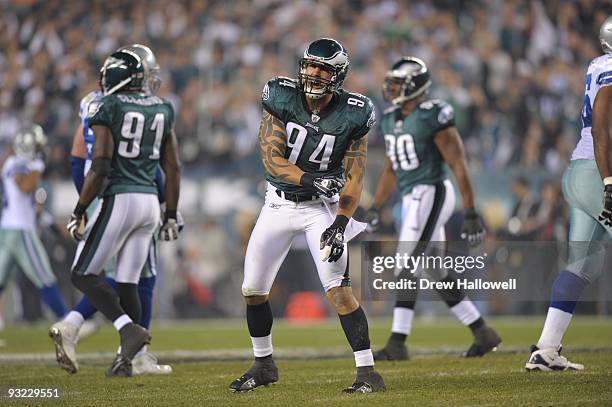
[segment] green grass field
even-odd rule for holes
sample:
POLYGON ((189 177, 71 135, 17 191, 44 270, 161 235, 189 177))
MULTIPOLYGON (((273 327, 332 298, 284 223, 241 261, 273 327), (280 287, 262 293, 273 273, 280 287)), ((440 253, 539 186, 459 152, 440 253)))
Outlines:
MULTIPOLYGON (((384 376, 388 389, 386 393, 348 396, 339 391, 353 382, 354 374, 353 361, 339 324, 334 320, 314 325, 297 326, 281 322, 275 323, 273 338, 278 357, 280 380, 278 384, 243 394, 233 394, 227 389, 228 384, 247 369, 250 343, 243 321, 207 321, 154 326, 151 351, 163 355, 162 362, 173 362, 174 373, 168 377, 140 377, 125 379, 105 379, 104 373, 119 339, 111 328, 106 327, 80 343, 78 350, 87 356, 77 375, 68 375, 55 366, 50 357, 52 347, 44 326, 6 328, 0 335, 7 345, 0 348, 0 388, 15 387, 59 387, 63 392, 61 405, 125 405, 131 402, 140 405, 233 405, 238 404, 295 406, 304 404, 347 405, 357 402, 372 405, 491 405, 612 405, 612 320, 577 317, 565 337, 566 356, 586 365, 584 372, 546 373, 527 373, 523 371, 529 345, 538 339, 542 319, 496 319, 489 321, 505 339, 499 351, 478 359, 462 359, 457 355, 471 343, 469 331, 451 320, 417 321, 408 342, 414 357, 410 361, 378 363, 377 368, 384 376), (220 361, 218 356, 233 350, 233 360, 220 361), (192 351, 195 362, 175 351, 192 351), (337 356, 324 359, 312 357, 314 348, 323 356, 337 356), (40 360, 32 360, 24 356, 40 356, 40 360)), ((371 324, 371 335, 376 348, 385 342, 390 321, 378 320, 371 324)), ((51 400, 29 399, 27 405, 58 404, 51 400)))

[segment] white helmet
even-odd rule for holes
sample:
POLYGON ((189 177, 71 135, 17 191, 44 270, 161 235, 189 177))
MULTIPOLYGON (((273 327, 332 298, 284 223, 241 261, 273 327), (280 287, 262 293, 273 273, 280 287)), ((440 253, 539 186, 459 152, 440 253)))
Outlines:
POLYGON ((600 29, 599 36, 600 43, 602 47, 603 52, 607 54, 612 53, 612 16, 609 16, 603 23, 600 29))
POLYGON ((47 146, 47 138, 41 126, 37 124, 31 124, 21 128, 13 140, 13 149, 18 156, 30 161, 34 159, 38 156, 43 153, 47 146))

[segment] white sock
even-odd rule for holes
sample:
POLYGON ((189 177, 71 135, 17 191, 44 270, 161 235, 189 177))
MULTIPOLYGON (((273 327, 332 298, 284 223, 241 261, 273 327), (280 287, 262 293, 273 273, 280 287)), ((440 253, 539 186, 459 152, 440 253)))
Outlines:
POLYGON ((64 317, 64 321, 78 328, 80 328, 84 322, 84 318, 82 314, 76 311, 72 310, 64 317))
POLYGON ((548 312, 540 338, 537 344, 538 348, 542 349, 551 348, 556 348, 560 346, 562 338, 569 325, 573 314, 561 310, 553 307, 549 307, 548 312))
POLYGON ((468 326, 477 320, 481 317, 480 313, 473 303, 469 298, 466 297, 457 304, 450 308, 451 312, 465 325, 468 326))
POLYGON ((395 307, 393 311, 393 317, 392 332, 398 333, 400 334, 409 335, 411 331, 412 323, 414 314, 414 310, 407 308, 399 307, 395 307))
POLYGON ((253 347, 254 357, 264 357, 273 354, 272 338, 270 334, 264 337, 251 337, 253 347))
POLYGON ((374 361, 373 356, 371 349, 365 349, 367 350, 363 350, 354 352, 356 367, 372 366, 374 365, 374 361))
POLYGON ((123 314, 114 321, 113 320, 113 324, 117 331, 119 331, 126 325, 133 322, 131 319, 127 314, 123 314))

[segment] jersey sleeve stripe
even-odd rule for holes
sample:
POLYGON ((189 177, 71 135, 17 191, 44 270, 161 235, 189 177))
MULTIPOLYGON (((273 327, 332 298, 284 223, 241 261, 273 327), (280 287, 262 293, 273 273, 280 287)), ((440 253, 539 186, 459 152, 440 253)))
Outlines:
POLYGON ((601 86, 603 85, 607 85, 611 83, 612 83, 612 77, 610 77, 602 80, 598 80, 597 84, 601 86))
POLYGON ((599 85, 607 83, 609 83, 612 78, 612 71, 605 71, 598 75, 596 83, 599 85))

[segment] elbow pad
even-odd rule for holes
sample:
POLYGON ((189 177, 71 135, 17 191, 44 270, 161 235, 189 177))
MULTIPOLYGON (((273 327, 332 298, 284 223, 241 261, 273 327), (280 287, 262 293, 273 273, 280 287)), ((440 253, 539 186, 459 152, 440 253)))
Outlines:
POLYGON ((105 158, 99 157, 92 160, 92 164, 90 169, 101 176, 106 177, 110 174, 111 168, 111 158, 105 158))

